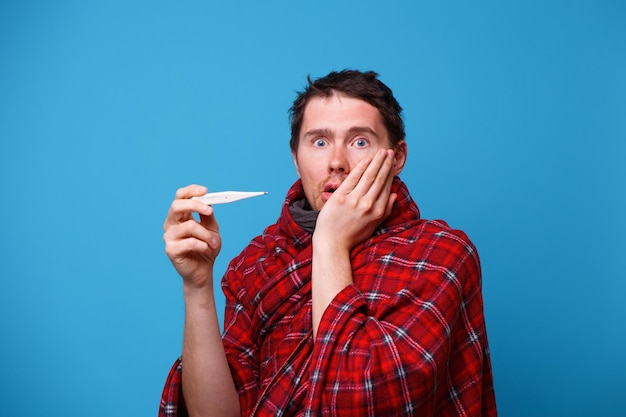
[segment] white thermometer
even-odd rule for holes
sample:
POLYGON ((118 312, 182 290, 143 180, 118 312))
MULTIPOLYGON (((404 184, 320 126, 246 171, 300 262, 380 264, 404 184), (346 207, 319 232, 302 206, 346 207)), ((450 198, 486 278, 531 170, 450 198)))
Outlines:
POLYGON ((249 198, 268 194, 268 192, 253 192, 231 191, 225 191, 219 192, 208 193, 202 196, 196 196, 191 198, 194 199, 199 200, 208 205, 231 203, 240 200, 249 198))

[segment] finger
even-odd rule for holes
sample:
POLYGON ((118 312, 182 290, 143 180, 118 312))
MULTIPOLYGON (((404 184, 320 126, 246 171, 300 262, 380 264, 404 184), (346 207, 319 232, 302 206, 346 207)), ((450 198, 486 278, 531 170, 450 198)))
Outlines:
POLYGON ((206 242, 212 246, 215 246, 219 239, 219 235, 216 231, 208 229, 193 219, 177 225, 168 229, 164 234, 164 238, 167 242, 174 241, 178 241, 190 238, 201 240, 206 242))
POLYGON ((397 194, 395 193, 391 193, 388 201, 387 206, 385 213, 384 218, 387 218, 391 213, 393 209, 393 206, 395 202, 397 199, 397 194))
POLYGON ((219 233, 219 225, 214 215, 211 213, 210 215, 202 214, 200 214, 200 224, 205 228, 213 232, 219 233))
POLYGON ((166 254, 172 261, 182 258, 191 254, 205 255, 210 256, 212 251, 214 250, 208 243, 199 239, 191 238, 186 239, 166 242, 165 248, 166 254))
POLYGON ((361 177, 354 191, 366 197, 369 197, 373 201, 378 199, 381 195, 387 197, 390 191, 390 187, 391 183, 390 174, 392 170, 393 162, 393 151, 389 150, 379 150, 376 154, 361 177))
POLYGON ((185 187, 179 188, 176 192, 176 199, 186 199, 190 198, 194 196, 198 196, 206 194, 209 190, 205 187, 200 185, 192 184, 185 187))
POLYGON ((375 191, 378 190, 388 196, 391 190, 391 185, 394 177, 393 173, 394 155, 393 150, 387 150, 382 161, 382 165, 377 173, 373 186, 370 188, 375 191))
POLYGON ((383 172, 386 176, 382 193, 386 195, 390 195, 393 183, 395 176, 393 168, 395 163, 395 158, 394 153, 392 150, 389 155, 384 164, 385 168, 383 172))
POLYGON ((174 225, 182 223, 193 218, 191 214, 196 213, 201 215, 210 216, 214 213, 212 207, 201 202, 201 201, 186 198, 184 199, 177 199, 173 201, 168 212, 164 225, 164 230, 174 225))
POLYGON ((197 224, 194 226, 185 224, 171 230, 164 234, 165 250, 168 257, 173 261, 177 259, 181 260, 186 257, 192 255, 207 256, 214 259, 221 248, 221 239, 218 233, 212 232, 197 224))
POLYGON ((351 193, 355 188, 358 184, 362 176, 372 161, 372 156, 367 156, 358 162, 356 166, 352 169, 348 175, 338 188, 336 192, 347 194, 351 193))

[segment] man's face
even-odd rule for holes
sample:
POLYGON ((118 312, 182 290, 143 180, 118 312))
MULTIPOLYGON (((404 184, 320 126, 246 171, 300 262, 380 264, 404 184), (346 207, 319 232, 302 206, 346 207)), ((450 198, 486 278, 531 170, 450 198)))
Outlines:
MULTIPOLYGON (((341 95, 334 95, 328 98, 316 97, 311 99, 305 108, 297 151, 293 156, 297 172, 302 181, 305 195, 314 210, 320 210, 332 194, 361 159, 375 154, 378 149, 391 149, 391 143, 379 112, 375 107, 362 100, 341 95)), ((394 168, 394 175, 400 174, 406 158, 406 144, 402 140, 395 150, 396 161, 394 168)))

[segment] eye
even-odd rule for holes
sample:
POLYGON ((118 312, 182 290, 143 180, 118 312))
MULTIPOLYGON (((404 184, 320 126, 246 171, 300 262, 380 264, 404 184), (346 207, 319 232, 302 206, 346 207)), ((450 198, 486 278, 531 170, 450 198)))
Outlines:
POLYGON ((368 139, 364 138, 360 137, 362 138, 357 138, 353 143, 357 148, 361 148, 366 147, 369 143, 368 139))
POLYGON ((325 139, 321 138, 315 138, 313 142, 314 146, 319 148, 320 147, 324 147, 327 145, 327 141, 325 139))

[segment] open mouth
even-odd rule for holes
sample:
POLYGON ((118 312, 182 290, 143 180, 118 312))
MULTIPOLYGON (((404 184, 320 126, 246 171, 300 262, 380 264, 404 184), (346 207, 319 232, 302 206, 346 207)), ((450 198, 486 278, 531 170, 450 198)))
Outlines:
POLYGON ((325 201, 329 199, 332 194, 336 191, 339 186, 339 184, 328 184, 323 188, 322 199, 325 201))

